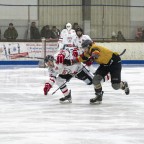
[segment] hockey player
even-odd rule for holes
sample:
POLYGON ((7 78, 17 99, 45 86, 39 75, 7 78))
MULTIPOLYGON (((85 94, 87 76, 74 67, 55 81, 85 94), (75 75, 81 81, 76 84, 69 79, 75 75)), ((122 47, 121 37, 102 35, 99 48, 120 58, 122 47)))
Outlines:
POLYGON ((92 42, 92 40, 89 35, 84 35, 83 33, 83 29, 79 27, 79 28, 76 29, 76 38, 74 40, 74 45, 79 48, 83 47, 81 46, 83 41, 87 40, 91 40, 92 42))
POLYGON ((87 39, 92 41, 90 37, 88 35, 84 35, 83 33, 83 29, 79 27, 80 28, 78 28, 74 31, 76 31, 76 36, 74 40, 74 44, 75 48, 74 46, 72 53, 74 57, 76 57, 81 54, 83 53, 83 49, 81 49, 81 45, 84 40, 88 40, 87 39))
POLYGON ((48 82, 46 82, 43 91, 44 89, 44 95, 48 95, 47 94, 54 84, 56 82, 64 96, 65 97, 59 98, 60 102, 64 102, 67 101, 72 102, 71 94, 71 90, 68 90, 67 86, 65 82, 70 80, 72 77, 76 76, 76 78, 77 78, 84 81, 87 85, 91 85, 92 84, 93 74, 84 66, 78 63, 71 66, 68 66, 63 64, 64 58, 68 57, 69 53, 67 50, 61 50, 55 55, 55 59, 52 55, 47 55, 44 60, 46 65, 48 66, 49 78, 48 82))
MULTIPOLYGON (((78 48, 76 50, 76 47, 73 51, 73 55, 76 57, 84 52, 84 50, 82 48, 82 42, 86 40, 91 40, 92 42, 92 40, 89 35, 84 35, 83 33, 83 29, 79 27, 79 28, 76 29, 76 35, 77 35, 74 41, 74 45, 78 48)), ((92 62, 88 61, 86 62, 85 63, 91 71, 94 71, 94 68, 92 66, 92 62)))
POLYGON ((68 47, 69 48, 70 47, 74 47, 74 40, 76 37, 76 33, 74 29, 72 29, 72 27, 71 23, 67 23, 66 26, 66 28, 61 31, 60 37, 58 43, 58 50, 64 49, 68 47))
POLYGON ((130 92, 127 82, 121 81, 121 70, 122 68, 121 63, 121 59, 119 54, 108 49, 102 46, 99 46, 95 43, 90 40, 85 40, 82 44, 82 48, 84 49, 84 53, 76 58, 77 59, 69 60, 65 59, 64 62, 64 64, 71 65, 78 62, 83 62, 89 60, 95 61, 96 62, 100 65, 96 71, 93 79, 93 83, 96 91, 96 97, 91 99, 90 98, 90 103, 98 103, 102 102, 102 97, 104 92, 102 90, 101 80, 109 73, 110 73, 112 87, 116 90, 120 89, 124 90, 126 95, 128 95, 130 92))
MULTIPOLYGON (((80 28, 79 28, 75 31, 76 30, 72 29, 72 25, 69 23, 67 23, 66 26, 66 28, 61 31, 60 37, 58 43, 59 47, 58 51, 61 50, 68 50, 70 54, 69 53, 69 57, 66 58, 69 59, 73 59, 71 58, 76 57, 82 53, 81 46, 82 41, 86 39, 90 39, 91 41, 91 38, 87 35, 83 35, 83 30, 80 28)), ((86 65, 89 66, 92 64, 89 62, 87 62, 86 65)))

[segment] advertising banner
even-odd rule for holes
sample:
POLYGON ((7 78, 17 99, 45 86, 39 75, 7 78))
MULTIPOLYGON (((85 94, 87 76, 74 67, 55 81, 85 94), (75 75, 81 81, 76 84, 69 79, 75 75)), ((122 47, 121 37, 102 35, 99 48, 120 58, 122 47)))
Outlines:
MULTIPOLYGON (((0 46, 0 60, 25 60, 29 58, 30 59, 34 59, 36 57, 40 57, 44 58, 44 48, 41 42, 6 42, 2 43, 1 41, 0 46)), ((51 42, 47 43, 46 44, 46 55, 49 54, 53 55, 57 50, 57 43, 51 42)))

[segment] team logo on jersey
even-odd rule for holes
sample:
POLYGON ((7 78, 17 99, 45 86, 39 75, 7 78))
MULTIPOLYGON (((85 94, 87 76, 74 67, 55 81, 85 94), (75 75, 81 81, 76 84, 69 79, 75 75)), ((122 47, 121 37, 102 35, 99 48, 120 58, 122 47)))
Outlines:
POLYGON ((73 72, 69 69, 68 68, 64 68, 63 72, 61 73, 65 75, 65 74, 69 74, 73 72))

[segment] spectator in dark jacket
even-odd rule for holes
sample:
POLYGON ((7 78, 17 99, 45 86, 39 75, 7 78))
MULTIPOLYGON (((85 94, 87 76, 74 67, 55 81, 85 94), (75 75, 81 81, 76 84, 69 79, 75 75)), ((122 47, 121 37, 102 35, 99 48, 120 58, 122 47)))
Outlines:
POLYGON ((41 38, 40 35, 39 30, 36 26, 36 22, 32 22, 31 24, 30 31, 30 39, 40 39, 41 38))
POLYGON ((44 25, 41 31, 41 37, 45 37, 43 38, 50 39, 51 37, 51 31, 49 27, 49 25, 46 25, 45 27, 44 25))
POLYGON ((126 40, 123 35, 121 31, 118 31, 117 37, 117 41, 124 42, 122 41, 126 41, 126 40))
POLYGON ((142 30, 142 32, 141 41, 144 41, 144 30, 142 30))
POLYGON ((60 30, 55 27, 57 26, 53 26, 52 29, 52 33, 51 38, 56 39, 58 39, 60 35, 60 30))
POLYGON ((18 35, 17 31, 13 25, 13 23, 10 23, 8 29, 5 30, 4 34, 4 38, 6 38, 8 40, 15 40, 18 36, 18 35))
POLYGON ((1 28, 0 30, 0 41, 1 39, 1 28))

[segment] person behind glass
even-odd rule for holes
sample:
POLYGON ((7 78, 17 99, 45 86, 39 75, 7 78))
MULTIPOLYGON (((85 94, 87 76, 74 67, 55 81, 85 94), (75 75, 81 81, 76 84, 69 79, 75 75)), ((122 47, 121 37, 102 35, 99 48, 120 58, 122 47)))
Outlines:
POLYGON ((52 34, 51 32, 51 38, 54 39, 58 39, 60 35, 60 31, 57 27, 56 29, 56 26, 53 26, 51 30, 52 34))
POLYGON ((126 41, 126 40, 123 35, 121 31, 118 31, 117 37, 117 41, 124 42, 122 41, 126 41))
POLYGON ((141 41, 142 37, 142 32, 143 34, 142 29, 141 27, 138 27, 136 33, 135 39, 138 41, 141 41))
POLYGON ((0 41, 1 39, 1 28, 0 30, 0 41))
POLYGON ((117 39, 117 36, 114 30, 112 33, 111 39, 114 41, 118 40, 117 39))
POLYGON ((44 25, 41 31, 41 37, 43 37, 47 39, 50 39, 51 37, 51 33, 52 33, 50 28, 49 25, 46 25, 45 27, 44 25))
POLYGON ((142 30, 142 32, 141 41, 144 41, 144 30, 142 30))
POLYGON ((36 22, 32 22, 31 24, 30 31, 30 39, 40 39, 41 38, 39 30, 36 26, 36 22))
POLYGON ((14 26, 13 27, 13 23, 9 23, 9 25, 8 29, 5 30, 4 34, 4 38, 6 38, 8 40, 14 40, 18 37, 18 33, 14 26))

